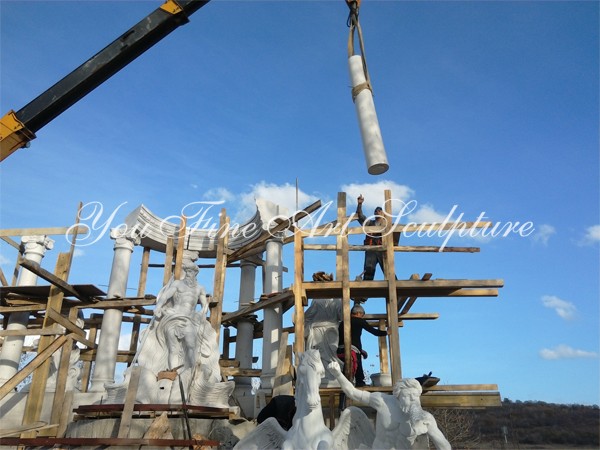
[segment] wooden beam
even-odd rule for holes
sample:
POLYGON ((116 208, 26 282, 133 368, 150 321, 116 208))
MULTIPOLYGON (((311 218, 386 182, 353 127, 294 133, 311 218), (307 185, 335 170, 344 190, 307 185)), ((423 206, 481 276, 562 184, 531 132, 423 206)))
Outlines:
POLYGON ((48 271, 42 268, 41 268, 39 264, 28 260, 22 259, 19 263, 21 266, 37 275, 50 283, 55 286, 59 289, 65 294, 73 296, 83 301, 90 300, 90 299, 83 296, 78 293, 76 289, 66 282, 48 271))
POLYGON ((228 258, 228 263, 239 259, 243 259, 245 254, 250 252, 252 250, 262 246, 277 233, 281 231, 287 230, 294 226, 298 221, 307 216, 321 207, 321 201, 317 199, 317 201, 287 219, 282 221, 274 227, 264 232, 256 239, 249 244, 234 251, 228 258))
POLYGON ((122 413, 117 437, 121 439, 127 438, 129 434, 135 402, 141 371, 141 366, 136 366, 131 369, 131 374, 122 413))
POLYGON ((143 297, 145 293, 147 279, 147 275, 150 257, 151 248, 147 247, 144 247, 140 271, 139 281, 138 286, 137 297, 143 297))
POLYGON ((8 286, 8 282, 4 274, 4 273, 0 267, 0 282, 2 285, 3 286, 8 286))
POLYGON ((180 222, 178 233, 177 242, 177 246, 175 262, 174 275, 174 279, 177 280, 181 279, 183 257, 184 247, 186 238, 187 224, 187 219, 185 215, 181 215, 180 222))
MULTIPOLYGON (((400 315, 402 315, 407 314, 410 309, 414 304, 418 297, 414 296, 412 298, 411 296, 403 307, 401 311, 400 310, 400 305, 398 305, 398 310, 400 311, 400 315)), ((432 275, 431 273, 426 273, 421 279, 421 281, 427 281, 431 279, 432 275)))
POLYGON ((38 367, 42 364, 56 351, 66 342, 67 336, 62 335, 55 340, 42 351, 22 369, 4 384, 0 388, 0 400, 1 400, 24 380, 38 367))
POLYGON ((293 291, 288 290, 280 293, 269 298, 250 305, 246 307, 235 312, 229 313, 224 313, 222 322, 229 323, 243 317, 251 314, 256 311, 264 309, 286 301, 294 297, 293 291))
POLYGON ((52 326, 44 328, 27 329, 19 330, 0 330, 0 336, 50 336, 61 335, 65 334, 64 330, 59 328, 55 323, 52 326))
MULTIPOLYGON (((392 384, 394 384, 402 378, 401 357, 400 349, 398 310, 397 285, 395 269, 394 242, 393 243, 392 223, 388 219, 385 231, 382 237, 383 244, 387 248, 384 257, 385 275, 388 286, 388 290, 386 306, 388 317, 388 321, 390 332, 389 336, 390 360, 392 379, 392 384)), ((391 191, 387 189, 384 192, 384 205, 386 217, 393 218, 391 191)))
POLYGON ((167 236, 165 255, 164 271, 163 278, 163 286, 165 286, 171 277, 172 273, 173 256, 174 246, 174 240, 172 236, 167 236))
POLYGON ((71 227, 60 227, 38 228, 22 228, 4 229, 0 229, 0 237, 8 237, 32 235, 70 235, 88 232, 88 227, 83 226, 71 227))
POLYGON ((294 330, 294 348, 296 356, 305 351, 304 330, 304 299, 303 301, 304 266, 303 239, 298 228, 294 228, 294 282, 293 286, 294 300, 294 330))
POLYGON ((20 252, 21 249, 19 244, 10 238, 5 236, 0 236, 0 240, 1 239, 10 245, 18 251, 20 252))
MULTIPOLYGON (((217 302, 216 306, 211 308, 210 319, 211 324, 216 333, 217 344, 219 341, 220 330, 222 321, 225 283, 226 276, 227 256, 229 232, 220 232, 218 237, 214 277, 213 298, 217 302)), ((230 220, 226 213, 226 209, 222 208, 220 214, 220 219, 219 230, 229 230, 230 220)))

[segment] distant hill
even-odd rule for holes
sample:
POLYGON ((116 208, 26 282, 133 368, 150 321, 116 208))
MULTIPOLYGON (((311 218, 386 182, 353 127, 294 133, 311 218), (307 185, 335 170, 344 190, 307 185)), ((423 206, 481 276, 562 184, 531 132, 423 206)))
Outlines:
POLYGON ((600 447, 600 410, 598 406, 552 404, 539 401, 512 401, 505 399, 502 403, 502 407, 477 410, 446 410, 440 409, 431 411, 454 448, 493 448, 497 449, 554 448, 582 448, 596 449, 600 447))

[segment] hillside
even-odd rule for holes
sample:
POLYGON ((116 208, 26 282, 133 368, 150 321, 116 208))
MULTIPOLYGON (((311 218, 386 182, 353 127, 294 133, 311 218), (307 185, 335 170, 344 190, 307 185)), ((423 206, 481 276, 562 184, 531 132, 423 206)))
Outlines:
POLYGON ((515 402, 505 399, 500 407, 481 410, 432 410, 440 427, 444 432, 454 448, 503 448, 507 449, 530 448, 598 448, 600 444, 600 410, 598 406, 551 404, 539 401, 515 402))

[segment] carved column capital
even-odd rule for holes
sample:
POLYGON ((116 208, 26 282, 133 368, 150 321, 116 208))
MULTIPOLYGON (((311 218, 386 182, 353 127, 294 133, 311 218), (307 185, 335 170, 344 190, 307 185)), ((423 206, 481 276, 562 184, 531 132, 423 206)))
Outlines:
POLYGON ((110 232, 111 239, 115 240, 114 248, 115 250, 123 248, 128 250, 132 252, 135 246, 140 244, 141 239, 137 230, 135 229, 130 229, 124 230, 120 228, 113 228, 110 232))
POLYGON ((45 255, 46 250, 51 250, 53 247, 55 241, 45 235, 31 235, 27 236, 21 236, 21 250, 24 255, 37 255, 41 257, 45 255))

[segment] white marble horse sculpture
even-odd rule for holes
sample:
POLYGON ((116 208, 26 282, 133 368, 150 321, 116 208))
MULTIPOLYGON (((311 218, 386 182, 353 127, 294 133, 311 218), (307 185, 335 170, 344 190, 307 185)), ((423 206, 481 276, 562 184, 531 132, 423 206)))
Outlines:
POLYGON ((321 361, 319 351, 312 348, 299 356, 295 396, 297 410, 294 416, 291 428, 287 431, 280 426, 276 419, 272 417, 266 420, 250 433, 243 438, 233 449, 238 450, 280 449, 285 450, 336 450, 360 448, 369 448, 374 438, 373 428, 364 412, 358 408, 351 407, 344 410, 335 429, 331 431, 324 423, 319 388, 321 380, 325 373, 325 369, 321 361))

